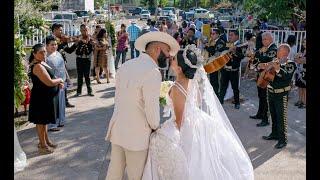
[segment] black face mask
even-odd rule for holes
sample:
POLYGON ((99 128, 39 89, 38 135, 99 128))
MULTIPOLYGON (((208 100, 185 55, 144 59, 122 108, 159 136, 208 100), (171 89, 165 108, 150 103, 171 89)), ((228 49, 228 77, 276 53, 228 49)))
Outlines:
POLYGON ((165 68, 167 65, 167 61, 168 57, 165 57, 167 56, 163 53, 162 49, 157 59, 158 61, 158 66, 161 68, 165 68))

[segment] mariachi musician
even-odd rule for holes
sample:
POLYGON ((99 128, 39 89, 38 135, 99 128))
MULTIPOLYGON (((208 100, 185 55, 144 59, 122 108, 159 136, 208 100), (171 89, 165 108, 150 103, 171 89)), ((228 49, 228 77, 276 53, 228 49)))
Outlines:
MULTIPOLYGON (((209 57, 213 56, 217 56, 221 54, 221 52, 222 52, 228 49, 226 46, 226 43, 220 35, 221 34, 219 29, 214 28, 211 32, 211 36, 208 43, 206 44, 204 49, 209 52, 209 57)), ((219 85, 219 81, 218 77, 219 75, 219 71, 215 71, 215 72, 209 74, 210 80, 210 82, 217 96, 219 97, 219 89, 220 89, 219 85)))
POLYGON ((232 57, 228 62, 220 71, 221 72, 220 85, 219 99, 221 103, 222 104, 223 104, 225 95, 228 87, 229 82, 231 82, 231 84, 233 91, 235 104, 235 108, 238 109, 240 108, 239 91, 239 81, 240 73, 239 69, 241 60, 244 58, 244 54, 241 47, 235 47, 240 44, 239 37, 239 32, 236 30, 231 30, 229 31, 229 35, 228 37, 229 41, 226 46, 230 49, 232 53, 232 57))
MULTIPOLYGON (((63 31, 63 25, 61 24, 55 23, 51 26, 52 36, 54 36, 55 37, 58 45, 58 47, 57 51, 61 54, 63 58, 65 63, 65 67, 66 67, 67 59, 66 61, 65 49, 69 48, 68 47, 68 43, 73 41, 75 38, 67 36, 62 33, 63 31)), ((75 107, 74 105, 70 104, 67 97, 67 93, 65 93, 65 97, 66 107, 70 107, 69 108, 75 107)), ((71 83, 69 75, 67 71, 66 69, 67 83, 71 83)), ((66 85, 65 87, 67 87, 66 85)))
POLYGON ((94 96, 93 92, 92 91, 90 79, 90 74, 91 58, 93 50, 94 40, 89 34, 89 29, 85 24, 81 24, 80 29, 81 34, 77 39, 77 40, 70 48, 66 48, 64 49, 67 53, 71 53, 74 51, 77 56, 76 61, 77 72, 78 76, 77 83, 77 92, 75 96, 77 97, 81 95, 82 91, 83 77, 85 78, 85 82, 87 87, 87 92, 89 96, 94 96))
MULTIPOLYGON (((263 47, 256 51, 254 60, 252 62, 256 68, 256 70, 258 73, 257 77, 259 78, 259 76, 263 70, 260 68, 263 63, 267 63, 271 61, 276 57, 277 51, 277 47, 273 42, 273 38, 271 33, 269 32, 264 32, 262 35, 262 39, 263 47)), ((257 85, 259 101, 259 106, 257 114, 253 116, 250 116, 250 118, 255 119, 262 119, 262 121, 256 125, 259 127, 265 126, 269 125, 268 116, 267 92, 266 88, 262 88, 258 86, 257 85)))
POLYGON ((287 115, 288 95, 291 88, 290 84, 292 80, 293 75, 296 69, 296 65, 292 60, 288 60, 288 56, 290 52, 290 46, 287 44, 281 44, 278 49, 277 56, 277 62, 273 62, 269 63, 266 67, 267 68, 274 71, 272 74, 275 74, 273 80, 267 85, 268 97, 268 103, 271 116, 272 120, 272 130, 271 135, 261 137, 266 140, 278 140, 278 142, 274 147, 278 149, 285 147, 287 144, 287 115), (270 66, 274 66, 271 69, 270 66))

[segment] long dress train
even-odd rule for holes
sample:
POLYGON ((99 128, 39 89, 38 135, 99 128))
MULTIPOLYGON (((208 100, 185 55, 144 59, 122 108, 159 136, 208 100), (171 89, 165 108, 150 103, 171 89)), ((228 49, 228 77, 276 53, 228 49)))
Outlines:
POLYGON ((26 155, 22 149, 19 142, 17 135, 16 129, 14 126, 14 173, 21 171, 26 167, 27 163, 26 155))
POLYGON ((165 179, 172 180, 230 180, 254 180, 253 168, 249 157, 228 119, 205 74, 202 67, 196 74, 196 78, 189 81, 187 91, 181 85, 176 82, 173 84, 186 96, 186 100, 182 124, 180 131, 176 128, 172 102, 167 94, 167 105, 165 108, 166 113, 171 113, 171 118, 162 124, 160 128, 155 132, 151 136, 148 156, 142 180, 161 180, 165 179))

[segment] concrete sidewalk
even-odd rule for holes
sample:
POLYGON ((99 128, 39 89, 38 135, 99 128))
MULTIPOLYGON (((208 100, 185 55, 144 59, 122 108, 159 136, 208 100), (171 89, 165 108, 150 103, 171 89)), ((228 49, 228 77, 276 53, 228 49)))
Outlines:
MULTIPOLYGON (((59 132, 49 132, 49 136, 53 141, 59 145, 53 154, 39 156, 37 152, 37 146, 38 140, 34 124, 30 124, 18 132, 19 141, 23 149, 27 155, 29 165, 21 172, 15 173, 15 179, 20 180, 90 180, 101 180, 105 179, 109 162, 110 154, 110 143, 104 140, 109 121, 112 115, 114 104, 114 80, 109 84, 106 83, 106 79, 102 79, 103 84, 98 84, 94 81, 92 81, 94 97, 84 95, 76 98, 71 97, 76 92, 69 94, 70 102, 77 106, 74 108, 68 108, 66 112, 67 119, 65 127, 59 132)), ((271 126, 264 127, 260 128, 256 127, 257 120, 249 119, 249 115, 256 113, 258 103, 255 83, 247 80, 241 82, 241 87, 240 92, 246 99, 241 105, 240 110, 236 110, 229 101, 224 104, 225 111, 239 136, 251 159, 255 170, 255 179, 258 180, 301 180, 305 179, 306 168, 305 116, 305 109, 298 109, 292 105, 296 100, 295 92, 290 95, 288 113, 289 126, 288 130, 289 144, 285 149, 277 150, 273 148, 277 141, 265 141, 261 139, 261 135, 268 135, 271 130, 271 126)), ((84 84, 83 89, 83 94, 86 94, 86 88, 84 84)))

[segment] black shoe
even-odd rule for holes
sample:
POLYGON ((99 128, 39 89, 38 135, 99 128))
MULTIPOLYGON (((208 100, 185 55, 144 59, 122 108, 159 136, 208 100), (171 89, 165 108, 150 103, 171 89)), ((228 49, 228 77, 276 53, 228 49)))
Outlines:
POLYGON ((76 92, 75 97, 79 97, 81 94, 82 93, 77 93, 76 92))
POLYGON ((303 102, 299 101, 298 101, 293 105, 298 106, 303 102))
POLYGON ((259 123, 255 126, 259 127, 268 126, 270 124, 267 122, 262 122, 260 123, 259 123))
POLYGON ((68 108, 72 108, 76 106, 69 103, 66 103, 66 107, 68 108))
POLYGON ((240 109, 240 104, 235 104, 235 109, 240 109))
POLYGON ((94 94, 92 93, 88 93, 88 96, 94 96, 94 94))
POLYGON ((48 131, 52 132, 56 132, 61 130, 58 128, 50 128, 52 129, 48 129, 48 131))
POLYGON ((262 119, 262 117, 257 115, 252 115, 254 116, 248 116, 252 119, 262 119))
POLYGON ((288 144, 285 142, 279 142, 274 146, 276 149, 280 149, 286 146, 288 144))
POLYGON ((270 135, 268 136, 262 136, 262 139, 267 140, 278 140, 278 138, 274 136, 270 135))
POLYGON ((302 109, 306 107, 304 103, 302 103, 297 106, 299 107, 297 108, 302 109))

